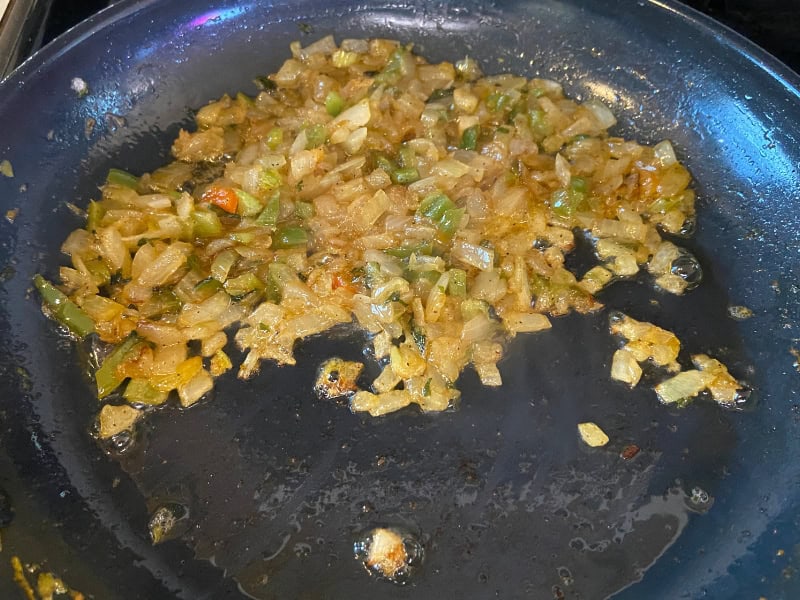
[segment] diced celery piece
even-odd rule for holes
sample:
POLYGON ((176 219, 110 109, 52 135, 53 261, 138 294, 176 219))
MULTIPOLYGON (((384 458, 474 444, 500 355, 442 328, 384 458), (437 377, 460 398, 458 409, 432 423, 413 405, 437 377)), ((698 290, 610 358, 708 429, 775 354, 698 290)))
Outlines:
POLYGON ((344 101, 340 94, 335 91, 332 91, 327 94, 325 101, 326 112, 333 117, 337 116, 344 109, 344 101))
POLYGON ((283 140, 283 130, 278 127, 272 127, 267 134, 266 139, 266 143, 268 147, 272 150, 274 150, 282 144, 283 140))
POLYGON ((452 269, 449 271, 450 275, 448 283, 448 291, 450 295, 463 298, 466 297, 467 290, 466 275, 466 271, 459 269, 452 269))
POLYGON ((383 252, 391 256, 404 259, 409 257, 413 254, 427 255, 431 255, 433 251, 433 245, 431 241, 424 241, 416 244, 402 246, 384 249, 383 252))
POLYGON ((462 149, 469 150, 475 150, 477 146, 477 143, 480 132, 480 125, 474 125, 463 130, 460 146, 462 149))
POLYGON ((394 183, 401 185, 407 185, 419 180, 420 176, 417 167, 410 167, 408 168, 401 168, 396 170, 390 174, 394 183))
POLYGON ((256 219, 256 224, 267 227, 274 227, 277 223, 280 211, 280 194, 276 191, 270 198, 262 211, 256 219))
POLYGON ((276 169, 270 168, 261 172, 259 176, 259 185, 264 190, 272 190, 278 188, 282 183, 282 178, 279 172, 276 169))
POLYGON ((215 237, 220 235, 222 231, 222 224, 218 216, 214 212, 207 210, 197 210, 192 213, 193 233, 195 237, 215 237))
POLYGON ((105 213, 105 209, 101 203, 91 200, 87 208, 87 218, 86 231, 93 232, 97 230, 105 213))
POLYGON ((262 204, 257 198, 245 191, 240 189, 234 189, 235 193, 239 201, 237 207, 237 212, 240 216, 247 217, 252 217, 258 215, 262 209, 262 204))
POLYGON ((440 220, 447 210, 456 209, 455 204, 450 200, 448 196, 440 192, 434 192, 423 199, 417 211, 418 215, 425 216, 435 221, 440 220))
POLYGON ((295 203, 295 212, 300 219, 305 220, 310 219, 314 214, 314 206, 309 202, 299 201, 295 203))
POLYGON ((135 404, 158 405, 163 404, 168 398, 169 392, 158 390, 145 379, 138 379, 132 378, 127 385, 123 396, 127 402, 135 404))
POLYGON ((285 226, 277 229, 273 237, 272 246, 277 249, 282 249, 291 248, 307 244, 308 240, 308 235, 306 230, 297 226, 285 226))
POLYGON ((95 379, 98 392, 98 397, 102 399, 115 390, 123 381, 116 373, 117 369, 128 356, 137 349, 139 345, 145 343, 135 334, 131 334, 107 356, 100 367, 95 374, 95 379))
POLYGON ((445 210, 437 225, 440 232, 448 237, 452 237, 459 225, 465 213, 464 209, 451 208, 453 209, 445 210))
POLYGON ((327 131, 324 125, 320 124, 314 124, 305 129, 307 143, 306 144, 306 149, 311 149, 316 148, 324 144, 327 140, 327 131))
POLYGON ((34 284, 46 305, 55 319, 70 330, 75 335, 82 338, 95 330, 94 321, 62 292, 38 274, 33 277, 34 284))
POLYGON ((224 285, 226 291, 232 296, 236 297, 243 296, 248 293, 259 290, 263 290, 265 286, 263 282, 252 272, 248 272, 239 276, 227 280, 224 285))
POLYGON ((220 290, 223 289, 222 283, 218 280, 212 277, 208 277, 200 282, 194 287, 194 291, 197 295, 200 301, 207 299, 220 290))
POLYGON ((108 173, 106 180, 106 184, 121 185, 136 190, 139 184, 139 178, 121 169, 111 168, 108 173))

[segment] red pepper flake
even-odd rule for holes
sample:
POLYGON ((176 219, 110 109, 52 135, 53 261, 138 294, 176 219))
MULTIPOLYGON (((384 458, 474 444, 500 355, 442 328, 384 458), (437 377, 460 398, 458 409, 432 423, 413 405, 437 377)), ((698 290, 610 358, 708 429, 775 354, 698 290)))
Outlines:
POLYGON ((624 460, 629 460, 635 457, 639 453, 640 449, 636 444, 632 444, 627 446, 622 450, 620 454, 621 458, 626 459, 624 460))
POLYGON ((332 281, 332 289, 335 290, 339 288, 343 288, 350 292, 355 293, 356 289, 353 285, 351 280, 346 279, 345 277, 340 274, 334 274, 332 281))
POLYGON ((238 197, 233 189, 216 186, 211 186, 202 194, 202 200, 216 206, 229 213, 235 213, 238 206, 238 197))

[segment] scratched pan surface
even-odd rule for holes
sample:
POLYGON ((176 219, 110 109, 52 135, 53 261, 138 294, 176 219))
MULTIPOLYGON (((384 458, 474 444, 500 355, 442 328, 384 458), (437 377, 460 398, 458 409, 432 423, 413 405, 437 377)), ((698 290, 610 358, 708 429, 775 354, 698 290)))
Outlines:
MULTIPOLYGON (((0 177, 1 210, 20 209, 15 220, 0 222, 0 387, 0 482, 17 514, 3 534, 4 553, 47 564, 83 592, 105 599, 230 598, 604 598, 793 598, 800 592, 797 575, 800 491, 798 381, 790 351, 798 336, 800 105, 796 75, 742 39, 673 2, 470 2, 448 8, 444 2, 204 2, 154 0, 120 3, 59 38, 0 84, 0 157, 12 161, 15 177, 0 177), (463 401, 457 411, 427 416, 411 410, 376 420, 353 415, 345 407, 315 399, 310 386, 316 366, 326 356, 360 357, 364 339, 352 330, 302 343, 294 369, 265 365, 259 376, 245 383, 223 376, 210 400, 184 412, 169 408, 150 416, 126 452, 106 453, 87 434, 97 406, 74 347, 42 316, 29 288, 34 272, 57 273, 60 240, 79 223, 63 202, 87 203, 111 165, 142 173, 165 161, 171 140, 194 108, 225 92, 255 92, 251 79, 277 69, 294 38, 309 42, 329 33, 344 37, 386 36, 412 42, 431 60, 478 56, 486 72, 510 71, 559 79, 574 98, 602 98, 620 117, 616 132, 648 143, 669 137, 695 177, 699 200, 699 231, 690 244, 706 270, 704 284, 682 299, 657 294, 643 281, 615 285, 600 298, 608 305, 676 331, 688 352, 714 352, 755 389, 749 410, 732 414, 701 401, 679 412, 659 405, 647 388, 627 391, 607 377, 613 344, 607 333, 607 314, 557 319, 551 331, 513 341, 501 368, 506 385, 496 390, 483 389, 469 370, 462 377, 463 401), (375 525, 403 526, 424 546, 424 564, 404 588, 376 579, 353 558, 353 542, 375 525), (175 539, 152 547, 147 536, 148 514, 166 503, 188 508, 175 539), (575 424, 586 419, 600 423, 613 440, 605 450, 589 451, 576 440, 575 424), (726 316, 728 305, 746 305, 755 315, 741 323, 726 316), (76 75, 87 81, 91 94, 79 100, 69 87, 76 75), (642 449, 631 461, 618 456, 631 443, 642 449)), ((14 598, 7 558, 0 561, 1 596, 14 598)))

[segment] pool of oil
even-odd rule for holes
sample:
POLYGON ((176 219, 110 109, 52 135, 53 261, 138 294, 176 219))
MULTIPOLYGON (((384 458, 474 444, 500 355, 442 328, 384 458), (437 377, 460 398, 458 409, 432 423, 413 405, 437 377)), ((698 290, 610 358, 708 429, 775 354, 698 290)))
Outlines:
MULTIPOLYGON (((608 333, 608 309, 594 315, 556 318, 552 330, 513 339, 501 367, 504 386, 485 389, 469 369, 461 377, 462 400, 455 410, 432 415, 409 409, 380 418, 352 414, 343 403, 318 399, 313 392, 314 372, 325 357, 363 358, 364 337, 347 329, 302 343, 296 368, 265 364, 257 377, 247 383, 223 376, 210 399, 186 411, 167 408, 149 417, 129 447, 115 455, 157 517, 165 506, 182 506, 180 535, 171 536, 236 580, 242 592, 253 598, 430 597, 444 589, 462 598, 511 597, 557 598, 604 598, 636 582, 694 521, 713 509, 717 487, 736 442, 735 421, 749 415, 727 411, 706 399, 682 409, 661 405, 647 384, 632 389, 609 379, 610 362, 616 343, 608 333), (424 562, 399 586, 367 574, 353 547, 372 527, 391 527, 411 532, 424 550, 424 562), (575 425, 588 420, 599 424, 612 440, 603 448, 589 448, 580 441, 575 425)), ((675 331, 683 341, 683 353, 711 352, 725 360, 735 375, 747 374, 747 357, 731 328, 723 327, 727 300, 710 279, 683 299, 654 292, 646 280, 616 283, 602 297, 608 305, 675 331), (691 313, 680 313, 680 305, 691 305, 691 313)))

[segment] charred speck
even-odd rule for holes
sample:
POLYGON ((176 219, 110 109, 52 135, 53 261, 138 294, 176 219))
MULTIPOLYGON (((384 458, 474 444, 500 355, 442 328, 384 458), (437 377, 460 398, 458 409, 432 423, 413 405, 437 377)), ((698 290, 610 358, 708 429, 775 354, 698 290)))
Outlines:
POLYGON ((628 460, 632 459, 639 453, 640 449, 636 444, 632 444, 625 447, 622 451, 620 455, 622 459, 628 460))
POLYGON ((459 471, 464 477, 467 482, 472 483, 476 482, 479 479, 477 471, 477 467, 474 462, 467 460, 463 460, 459 467, 459 471))
POLYGON ((121 271, 118 271, 111 274, 110 283, 111 286, 118 285, 123 285, 129 283, 131 279, 128 279, 122 276, 121 271))
POLYGON ((253 80, 257 87, 266 92, 271 93, 277 90, 277 84, 273 80, 266 76, 259 76, 253 80))
POLYGON ((454 90, 451 86, 451 88, 440 88, 436 89, 431 93, 426 102, 432 102, 448 98, 453 96, 454 90))

